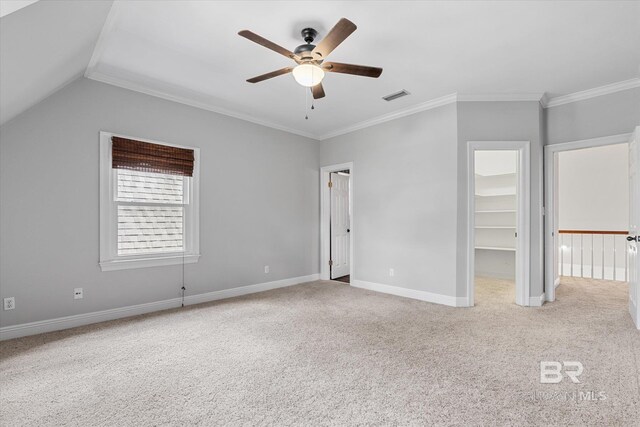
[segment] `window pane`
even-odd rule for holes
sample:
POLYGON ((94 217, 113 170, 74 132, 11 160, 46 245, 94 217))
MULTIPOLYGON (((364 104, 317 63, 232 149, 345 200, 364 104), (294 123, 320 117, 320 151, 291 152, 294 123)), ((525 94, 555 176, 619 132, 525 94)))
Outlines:
POLYGON ((184 250, 183 229, 184 207, 118 206, 118 256, 170 252, 180 252, 184 250))
POLYGON ((156 173, 134 171, 122 169, 116 169, 117 181, 117 201, 180 204, 184 203, 183 191, 184 187, 184 177, 177 175, 162 174, 156 173))

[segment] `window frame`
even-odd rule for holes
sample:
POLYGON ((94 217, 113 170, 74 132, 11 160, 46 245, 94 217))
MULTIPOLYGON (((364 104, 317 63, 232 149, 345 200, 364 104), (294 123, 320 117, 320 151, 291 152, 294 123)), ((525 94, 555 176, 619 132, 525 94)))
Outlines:
MULTIPOLYGON (((100 253, 99 265, 102 271, 107 271, 173 265, 185 263, 196 263, 200 257, 199 242, 199 183, 200 155, 199 148, 184 146, 108 132, 100 131, 100 253), (193 176, 187 181, 188 188, 187 195, 189 203, 184 205, 183 227, 184 251, 134 255, 126 255, 118 256, 117 251, 117 211, 118 203, 115 199, 117 180, 116 174, 112 166, 112 145, 111 140, 113 136, 169 146, 190 149, 194 150, 194 163, 193 176)), ((119 202, 124 205, 128 202, 119 202)))

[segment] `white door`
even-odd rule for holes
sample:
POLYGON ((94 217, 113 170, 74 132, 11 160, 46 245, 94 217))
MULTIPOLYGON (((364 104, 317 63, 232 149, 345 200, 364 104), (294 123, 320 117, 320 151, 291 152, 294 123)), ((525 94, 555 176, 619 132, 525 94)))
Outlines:
POLYGON ((628 246, 629 268, 628 282, 629 292, 629 307, 630 313, 637 328, 640 330, 640 258, 638 255, 640 227, 640 171, 640 144, 638 140, 640 139, 640 127, 637 127, 629 143, 629 172, 630 208, 628 246))
POLYGON ((330 215, 331 245, 331 279, 342 277, 350 274, 350 262, 349 258, 350 248, 349 187, 349 176, 336 173, 330 173, 330 180, 332 184, 330 188, 330 202, 331 206, 330 215))

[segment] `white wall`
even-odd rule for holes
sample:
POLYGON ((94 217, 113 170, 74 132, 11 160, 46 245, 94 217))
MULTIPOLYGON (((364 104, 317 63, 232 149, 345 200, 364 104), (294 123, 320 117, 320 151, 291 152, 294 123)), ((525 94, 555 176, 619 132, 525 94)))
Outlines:
POLYGON ((559 165, 558 177, 559 199, 559 229, 594 230, 627 230, 629 223, 629 190, 628 147, 627 143, 608 146, 562 152, 558 153, 559 165))
POLYGON ((479 150, 475 152, 475 171, 476 175, 485 176, 502 175, 516 173, 517 169, 517 151, 503 150, 504 151, 479 150))
POLYGON ((98 268, 99 250, 99 130, 201 148, 200 242, 202 257, 198 263, 186 266, 187 296, 240 286, 314 274, 319 270, 319 149, 317 141, 81 78, 0 128, 0 298, 16 296, 16 310, 0 312, 0 325, 5 326, 179 297, 182 277, 181 266, 102 272, 98 268), (73 300, 74 287, 84 287, 84 300, 73 300), (263 265, 270 265, 270 274, 264 274, 263 265))
POLYGON ((320 151, 321 165, 325 166, 353 161, 354 215, 352 226, 354 230, 354 275, 352 279, 452 296, 456 296, 456 191, 457 183, 456 106, 452 104, 322 141, 320 151), (394 277, 389 276, 389 268, 395 269, 394 277))

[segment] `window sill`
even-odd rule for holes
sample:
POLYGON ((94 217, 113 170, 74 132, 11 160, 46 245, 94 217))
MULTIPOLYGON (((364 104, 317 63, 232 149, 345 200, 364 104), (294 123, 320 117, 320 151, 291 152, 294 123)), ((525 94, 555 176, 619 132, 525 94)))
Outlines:
POLYGON ((183 263, 187 264, 196 263, 201 255, 197 254, 190 254, 188 255, 178 255, 136 259, 124 259, 103 261, 99 263, 101 271, 110 271, 128 269, 143 268, 173 265, 178 265, 183 263))

